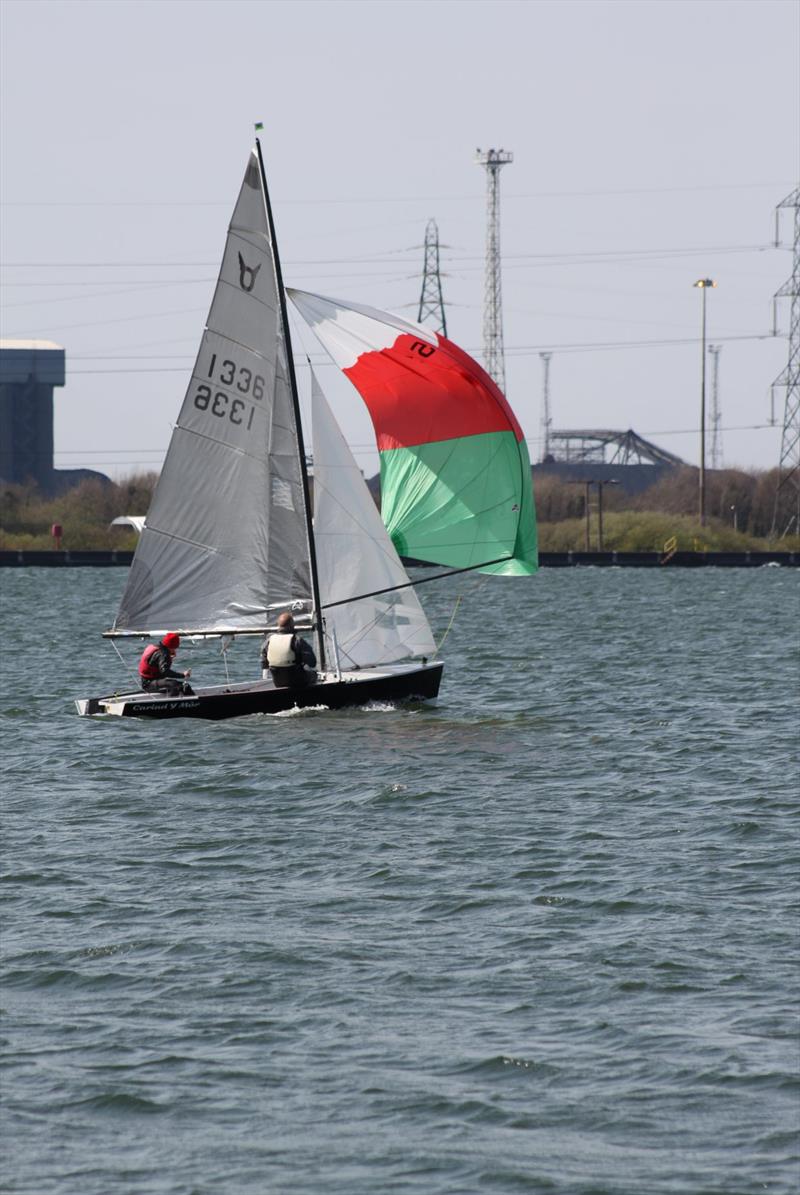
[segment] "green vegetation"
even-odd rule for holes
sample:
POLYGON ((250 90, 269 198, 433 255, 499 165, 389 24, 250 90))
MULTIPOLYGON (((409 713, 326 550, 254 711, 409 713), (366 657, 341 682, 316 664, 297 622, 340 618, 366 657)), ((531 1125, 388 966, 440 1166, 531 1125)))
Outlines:
MULTIPOLYGON (((603 512, 603 546, 606 551, 641 552, 663 551, 666 542, 674 537, 676 551, 716 551, 731 552, 781 550, 799 550, 800 542, 797 537, 776 542, 739 532, 717 519, 710 519, 704 528, 699 527, 696 517, 651 511, 603 512)), ((558 552, 572 550, 585 550, 586 536, 585 519, 571 519, 556 523, 539 523, 539 547, 542 552, 558 552)), ((596 551, 598 544, 598 526, 596 514, 592 513, 590 524, 590 550, 596 551)))
POLYGON ((156 473, 131 477, 117 485, 88 479, 58 497, 48 498, 41 495, 34 486, 0 486, 0 549, 18 549, 41 550, 54 547, 50 529, 53 524, 60 524, 63 530, 62 547, 77 550, 103 549, 118 550, 134 550, 138 538, 135 532, 125 527, 110 528, 111 520, 121 515, 143 515, 147 512, 156 480, 156 473))
MULTIPOLYGON (((625 494, 619 487, 603 486, 603 548, 610 551, 663 551, 665 543, 674 537, 678 551, 800 551, 800 534, 780 535, 792 522, 793 490, 784 489, 775 520, 775 500, 778 470, 755 474, 736 470, 720 470, 707 473, 705 528, 698 524, 698 470, 686 467, 668 471, 657 483, 637 495, 625 494), (773 519, 779 534, 772 534, 773 519)), ((535 478, 540 551, 586 550, 586 489, 584 483, 568 483, 552 477, 535 478)), ((590 488, 589 535, 590 551, 598 548, 597 488, 590 488)))
MULTIPOLYGON (((603 545, 605 550, 663 552, 665 543, 675 536, 677 550, 737 551, 800 550, 800 534, 771 537, 777 480, 777 470, 759 474, 730 470, 709 472, 707 490, 707 526, 700 528, 697 517, 698 470, 689 468, 672 470, 642 494, 628 496, 618 487, 603 487, 603 545)), ((49 529, 55 522, 63 527, 62 547, 76 550, 99 549, 133 550, 138 536, 127 528, 109 528, 112 519, 120 515, 146 515, 156 481, 156 473, 133 476, 117 484, 86 480, 57 498, 45 498, 31 486, 0 486, 0 549, 48 549, 54 546, 49 529)), ((548 477, 536 477, 535 486, 541 551, 585 550, 586 540, 585 485, 548 477)), ((598 550, 597 490, 590 489, 590 549, 598 550)), ((777 528, 784 530, 791 521, 792 492, 787 488, 778 513, 777 528)))

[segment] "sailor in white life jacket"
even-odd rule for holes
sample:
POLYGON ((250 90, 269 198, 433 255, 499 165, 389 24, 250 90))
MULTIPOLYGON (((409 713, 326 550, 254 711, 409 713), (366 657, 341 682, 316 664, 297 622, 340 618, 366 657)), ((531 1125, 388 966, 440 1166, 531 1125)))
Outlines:
POLYGON ((293 616, 288 612, 282 612, 278 619, 278 630, 269 636, 263 646, 261 655, 262 675, 266 680, 271 677, 276 687, 302 688, 315 683, 317 679, 315 655, 310 645, 295 633, 293 616))

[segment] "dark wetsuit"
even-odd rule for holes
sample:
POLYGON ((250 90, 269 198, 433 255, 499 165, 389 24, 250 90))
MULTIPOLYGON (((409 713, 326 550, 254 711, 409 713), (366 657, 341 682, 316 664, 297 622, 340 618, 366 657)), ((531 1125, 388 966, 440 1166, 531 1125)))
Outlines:
POLYGON ((148 662, 149 668, 158 670, 158 677, 152 678, 140 677, 142 689, 148 692, 161 692, 171 696, 193 693, 190 686, 186 681, 182 672, 178 672, 172 669, 171 664, 172 658, 168 649, 159 644, 149 657, 148 662))
POLYGON ((262 651, 262 666, 265 670, 268 667, 275 687, 303 688, 316 683, 318 678, 315 670, 316 666, 316 656, 310 645, 298 635, 292 633, 290 648, 295 660, 294 664, 286 667, 279 667, 268 665, 268 640, 262 651))

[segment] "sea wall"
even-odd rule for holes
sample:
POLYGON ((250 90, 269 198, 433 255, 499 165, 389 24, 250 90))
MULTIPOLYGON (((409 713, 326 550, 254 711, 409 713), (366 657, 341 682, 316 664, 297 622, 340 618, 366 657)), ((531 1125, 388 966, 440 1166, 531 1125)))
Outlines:
MULTIPOLYGON (((668 568, 705 567, 762 567, 766 565, 800 567, 800 552, 775 551, 771 552, 701 552, 679 551, 668 557, 660 552, 602 552, 568 551, 564 552, 541 552, 539 558, 541 567, 571 567, 584 566, 607 567, 664 567, 668 568)), ((130 566, 134 552, 99 550, 71 551, 13 549, 0 551, 0 567, 97 567, 130 566)), ((409 565, 419 565, 423 562, 405 561, 409 565)))

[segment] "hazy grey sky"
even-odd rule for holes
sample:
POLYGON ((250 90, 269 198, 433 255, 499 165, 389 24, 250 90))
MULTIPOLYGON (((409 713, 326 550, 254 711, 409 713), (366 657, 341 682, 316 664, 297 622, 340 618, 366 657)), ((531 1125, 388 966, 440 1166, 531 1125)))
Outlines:
MULTIPOLYGON (((2 0, 2 335, 56 340, 67 349, 68 381, 56 400, 56 464, 93 466, 119 475, 160 465, 184 392, 215 281, 228 221, 259 119, 287 284, 416 315, 426 221, 433 215, 439 224, 450 336, 481 359, 486 174, 473 160, 476 148, 505 147, 515 155, 502 174, 503 295, 508 395, 539 457, 543 350, 551 350, 551 399, 556 427, 632 427, 695 464, 698 458, 700 293, 691 284, 704 275, 719 281, 708 299, 708 341, 719 344, 724 463, 763 467, 777 465, 784 392, 779 391, 778 428, 768 428, 769 386, 787 362, 787 340, 771 338, 773 294, 791 273, 792 212, 783 213, 784 249, 773 249, 774 209, 800 177, 800 7, 792 0, 492 0, 133 0, 2 0)), ((319 374, 364 469, 375 467, 371 427, 358 399, 330 365, 319 374)), ((295 351, 323 360, 310 334, 295 329, 295 351)))

